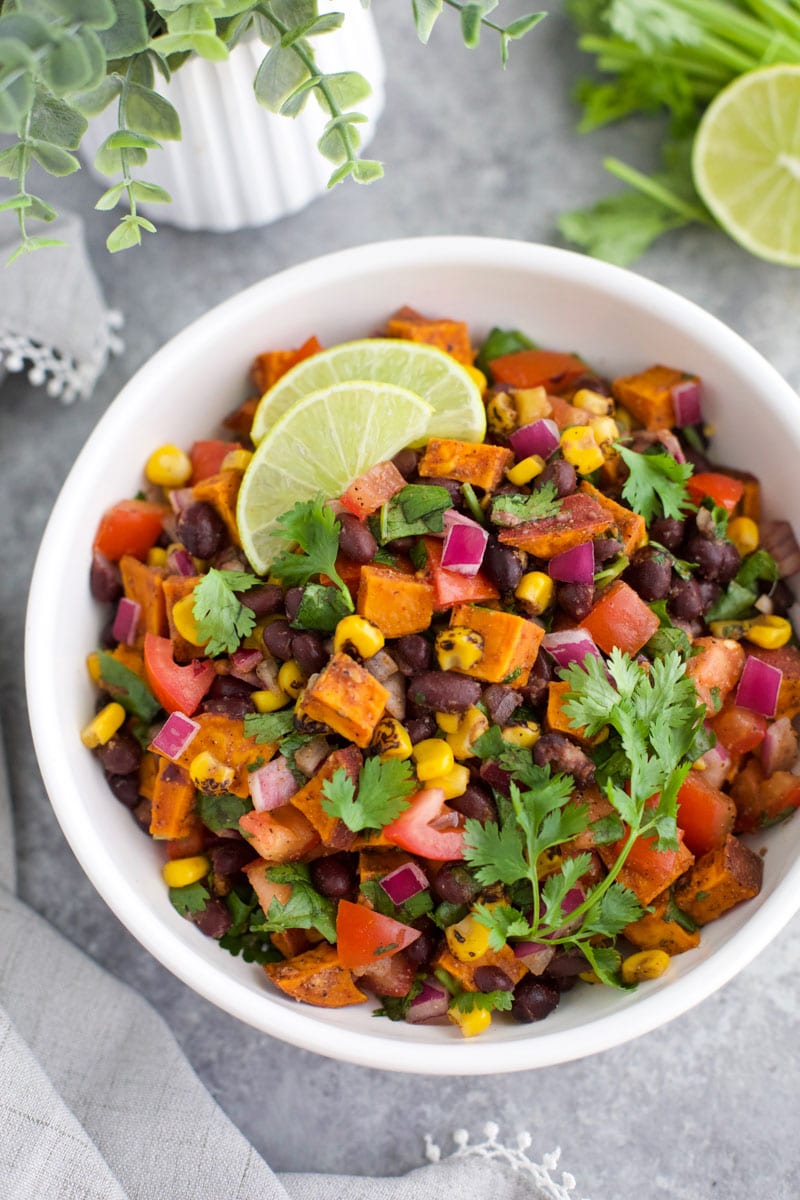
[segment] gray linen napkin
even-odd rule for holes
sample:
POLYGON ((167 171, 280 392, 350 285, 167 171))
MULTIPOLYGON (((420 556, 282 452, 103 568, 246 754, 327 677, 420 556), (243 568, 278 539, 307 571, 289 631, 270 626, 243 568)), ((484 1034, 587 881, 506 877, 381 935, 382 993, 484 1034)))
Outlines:
POLYGON ((572 1177, 553 1178, 558 1155, 550 1156, 541 1166, 528 1160, 526 1139, 509 1149, 497 1141, 498 1127, 486 1125, 484 1142, 471 1146, 464 1130, 456 1133, 457 1152, 442 1161, 438 1148, 428 1143, 430 1163, 401 1178, 377 1179, 321 1175, 275 1174, 221 1111, 192 1070, 165 1023, 144 1000, 99 967, 14 896, 14 856, 11 803, 5 773, 0 730, 0 1200, 439 1200, 445 1194, 478 1200, 577 1200, 572 1177))

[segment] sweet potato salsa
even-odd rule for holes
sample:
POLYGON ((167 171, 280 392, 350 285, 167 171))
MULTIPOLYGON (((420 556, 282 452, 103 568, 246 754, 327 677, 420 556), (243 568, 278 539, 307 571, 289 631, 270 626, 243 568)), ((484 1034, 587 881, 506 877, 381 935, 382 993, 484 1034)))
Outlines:
MULTIPOLYGON (((264 972, 266 984, 305 1004, 330 1007, 367 1003, 392 1020, 450 1023, 472 1037, 495 1020, 540 1021, 575 984, 629 988, 668 972, 671 958, 698 947, 704 926, 760 892, 763 865, 752 836, 800 807, 796 716, 800 710, 800 652, 787 614, 793 598, 784 578, 799 570, 800 553, 787 523, 761 520, 757 478, 712 460, 703 421, 701 381, 687 369, 658 364, 609 380, 575 354, 536 346, 525 333, 495 328, 477 349, 465 325, 402 310, 385 332, 430 343, 455 356, 482 388, 488 432, 479 443, 438 436, 353 480, 341 495, 298 501, 280 520, 282 548, 263 577, 255 574, 240 548, 235 499, 253 450, 249 437, 256 399, 226 418, 222 437, 154 449, 143 469, 142 492, 104 513, 94 539, 90 589, 109 617, 88 666, 101 698, 81 737, 106 772, 110 790, 163 850, 163 874, 172 906, 201 932, 264 972)), ((312 337, 299 349, 268 349, 254 364, 253 383, 260 393, 321 345, 312 337)))

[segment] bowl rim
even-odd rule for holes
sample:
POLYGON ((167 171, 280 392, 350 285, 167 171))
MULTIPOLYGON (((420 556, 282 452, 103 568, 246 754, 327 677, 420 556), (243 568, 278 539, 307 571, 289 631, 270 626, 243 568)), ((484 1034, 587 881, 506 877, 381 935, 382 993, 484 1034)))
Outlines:
POLYGON ((503 238, 460 236, 431 236, 377 241, 322 255, 262 279, 215 306, 178 332, 131 376, 95 426, 61 487, 42 538, 31 579, 25 626, 25 674, 28 711, 38 763, 53 810, 70 847, 91 882, 121 922, 160 963, 211 1003, 259 1030, 301 1048, 364 1067, 432 1075, 474 1075, 507 1073, 562 1063, 603 1051, 642 1035, 679 1016, 724 985, 771 941, 800 907, 800 859, 792 865, 744 926, 687 974, 636 1003, 572 1029, 502 1042, 466 1041, 418 1044, 323 1024, 311 1009, 278 1007, 268 994, 258 995, 231 976, 221 989, 218 969, 209 967, 145 906, 88 822, 82 823, 48 739, 58 701, 41 682, 49 677, 43 639, 32 634, 47 625, 48 582, 61 540, 69 530, 69 501, 80 493, 82 469, 131 395, 140 392, 192 343, 202 343, 206 331, 235 330, 238 314, 276 294, 304 290, 310 282, 330 288, 337 280, 374 266, 378 255, 383 271, 415 262, 460 267, 504 266, 554 274, 564 283, 595 285, 627 303, 641 303, 654 317, 711 342, 743 372, 756 372, 767 382, 779 406, 798 403, 796 393, 762 355, 725 324, 692 301, 658 283, 624 269, 559 248, 503 238))

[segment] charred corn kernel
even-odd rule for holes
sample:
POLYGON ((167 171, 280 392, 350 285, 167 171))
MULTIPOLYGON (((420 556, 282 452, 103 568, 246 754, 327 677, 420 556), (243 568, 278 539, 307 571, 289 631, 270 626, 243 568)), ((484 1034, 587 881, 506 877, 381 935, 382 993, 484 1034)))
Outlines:
POLYGON ((446 740, 451 749, 456 760, 466 759, 473 756, 472 745, 489 727, 489 722, 485 714, 475 707, 471 707, 459 718, 455 729, 447 733, 446 740))
POLYGON ((201 637, 194 614, 194 593, 192 592, 175 603, 172 609, 172 619, 177 631, 186 641, 195 646, 201 646, 208 640, 201 637))
POLYGON ((86 659, 87 670, 92 683, 99 684, 101 679, 101 669, 99 656, 97 652, 91 652, 86 659))
POLYGON ((489 948, 489 930, 481 924, 471 912, 459 922, 446 928, 445 935, 448 947, 455 958, 462 962, 468 963, 483 956, 489 948))
POLYGON ((416 765, 416 772, 419 780, 424 782, 437 777, 446 776, 454 765, 454 756, 452 750, 446 741, 436 738, 429 738, 416 743, 412 749, 412 757, 416 765))
POLYGON ((609 416, 613 410, 613 402, 611 398, 588 389, 579 389, 573 397, 571 403, 575 407, 597 416, 609 416))
POLYGON ((147 460, 144 471, 145 477, 150 483, 167 488, 176 488, 184 486, 189 480, 192 474, 192 464, 187 454, 177 446, 170 444, 165 444, 153 451, 147 460))
POLYGON ((608 416, 591 417, 590 424, 596 442, 607 457, 618 452, 613 448, 620 436, 620 430, 615 420, 608 416))
POLYGON ((154 567, 164 566, 167 559, 167 552, 165 548, 156 546, 150 548, 147 553, 147 565, 154 567))
POLYGON ((728 619, 730 620, 719 620, 709 622, 709 629, 714 637, 739 640, 744 636, 751 622, 747 621, 728 619))
POLYGON ((237 448, 230 451, 226 454, 221 463, 220 470, 238 470, 244 472, 249 465, 253 457, 251 452, 241 448, 237 448))
POLYGON ((537 860, 537 878, 540 880, 544 879, 560 870, 564 859, 557 849, 551 847, 540 854, 537 860))
POLYGON ((757 549, 760 541, 759 530, 757 523, 751 517, 741 516, 730 521, 727 527, 727 536, 732 541, 740 555, 744 557, 757 549))
POLYGON ((81 731, 81 740, 86 747, 91 748, 106 744, 121 727, 125 721, 126 715, 124 708, 118 702, 111 702, 102 709, 81 731))
POLYGON ((465 369, 482 393, 488 388, 488 382, 486 376, 481 370, 473 365, 466 365, 465 369))
POLYGON ((278 687, 292 699, 296 699, 304 689, 307 681, 307 677, 295 659, 290 659, 282 664, 278 672, 278 687))
POLYGON ((538 741, 541 734, 541 729, 538 723, 534 721, 528 721, 523 724, 512 725, 503 727, 501 731, 503 740, 511 745, 524 749, 529 749, 538 741))
POLYGON ((623 982, 630 985, 658 978, 666 971, 670 964, 670 957, 665 951, 655 949, 638 952, 631 955, 622 963, 621 974, 623 982))
POLYGON ((590 970, 579 972, 578 977, 583 981, 590 984, 599 984, 602 982, 594 970, 590 970))
POLYGON ((776 649, 786 645, 792 634, 792 628, 790 622, 785 618, 774 615, 763 615, 749 622, 744 634, 747 640, 763 649, 776 649))
POLYGON ((466 671, 475 666, 483 656, 484 648, 484 639, 480 633, 466 626, 453 626, 440 632, 436 637, 435 648, 438 664, 441 670, 459 670, 466 671))
POLYGON ((334 635, 334 648, 336 652, 355 653, 363 659, 370 658, 384 647, 384 636, 380 629, 371 622, 360 616, 354 614, 343 618, 337 623, 334 635))
POLYGON ((192 759, 189 768, 190 779, 200 791, 207 793, 218 793, 226 791, 234 781, 235 775, 233 768, 222 762, 208 751, 203 751, 192 759))
POLYGON ((465 1037, 473 1037, 478 1035, 490 1026, 492 1018, 491 1011, 485 1008, 474 1007, 470 1012, 465 1012, 454 1006, 448 1010, 448 1017, 452 1023, 458 1026, 465 1037))
POLYGON ((513 401, 508 393, 503 392, 491 396, 486 405, 487 424, 490 431, 495 434, 506 435, 513 431, 517 425, 517 411, 513 401))
POLYGON ((543 572, 534 571, 525 573, 520 580, 514 593, 516 598, 523 602, 528 614, 535 616, 543 613, 552 605, 555 591, 555 584, 551 577, 543 572))
POLYGON ((439 788, 444 792, 445 800, 453 799, 464 794, 470 781, 469 769, 460 764, 456 764, 445 774, 426 781, 427 786, 439 788))
POLYGON ((539 419, 551 416, 552 410, 551 405, 544 387, 540 386, 536 388, 515 390, 511 395, 516 412, 516 423, 518 427, 532 423, 539 419))
POLYGON ((268 713, 276 711, 286 706, 290 700, 290 696, 279 687, 272 689, 264 689, 252 692, 250 697, 258 713, 268 713))
POLYGON ((456 713, 452 713, 435 712, 435 719, 439 729, 446 733, 454 733, 458 728, 461 718, 461 714, 456 713))
POLYGON ((532 455, 523 459, 514 466, 506 471, 508 481, 518 486, 527 484, 544 470, 545 462, 540 455, 532 455))
POLYGON ((574 466, 577 472, 582 475, 588 475, 603 465, 604 457, 596 441, 590 425, 572 426, 562 431, 560 440, 562 452, 565 459, 574 466))
POLYGON ((210 870, 210 861, 204 854, 168 861, 162 869, 162 875, 169 888, 179 888, 191 885, 206 877, 210 870))
POLYGON ((625 433, 629 432, 635 427, 636 423, 630 411, 622 405, 618 403, 614 406, 613 416, 620 430, 625 433))
POLYGON ((379 721, 374 731, 371 744, 382 760, 393 758, 404 760, 410 758, 413 749, 410 737, 406 729, 396 718, 386 717, 379 721))

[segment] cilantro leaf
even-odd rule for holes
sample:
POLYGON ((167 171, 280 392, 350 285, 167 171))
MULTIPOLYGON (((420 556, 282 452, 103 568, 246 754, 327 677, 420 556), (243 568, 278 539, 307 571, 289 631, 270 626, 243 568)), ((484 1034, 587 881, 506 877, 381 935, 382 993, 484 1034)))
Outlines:
POLYGON ((382 1003, 381 1007, 373 1011, 373 1016, 384 1016, 393 1021, 401 1021, 405 1019, 412 1000, 416 998, 423 989, 426 977, 426 972, 421 972, 416 975, 409 991, 406 995, 401 997, 385 996, 380 996, 382 1003))
POLYGON ((294 729, 294 715, 291 709, 266 714, 252 713, 246 714, 244 718, 244 732, 246 736, 252 738, 259 744, 275 743, 282 737, 294 729))
POLYGON ((474 818, 468 818, 465 824, 464 841, 464 858, 475 869, 474 873, 480 885, 487 886, 496 883, 510 885, 528 876, 528 864, 524 855, 525 845, 522 830, 514 823, 508 822, 501 827, 491 820, 483 823, 474 818))
POLYGON ((218 941, 218 945, 235 956, 241 955, 245 962, 262 964, 282 960, 282 955, 272 944, 268 936, 252 927, 264 922, 264 915, 259 905, 253 889, 249 888, 250 899, 246 900, 234 890, 230 892, 226 898, 226 903, 232 919, 232 923, 229 929, 218 941))
POLYGON ((530 495, 512 494, 498 496, 492 504, 491 519, 496 525, 514 525, 555 516, 561 509, 562 501, 557 498, 557 490, 552 481, 547 481, 539 488, 534 490, 530 495))
POLYGON ((434 906, 430 890, 426 889, 417 893, 399 905, 395 905, 377 879, 369 879, 361 883, 360 890, 367 899, 373 909, 383 915, 391 917, 405 924, 411 924, 421 916, 431 912, 434 906))
POLYGON ((453 997, 450 1006, 461 1012, 468 1013, 477 1010, 490 1011, 510 1011, 513 1001, 513 992, 506 990, 498 990, 489 992, 461 992, 453 997))
POLYGON ((382 505, 380 512, 379 532, 381 544, 402 537, 444 532, 443 513, 452 507, 452 500, 447 489, 439 485, 411 484, 403 488, 382 505))
POLYGON ((161 710, 161 705, 155 698, 147 685, 137 674, 114 657, 111 653, 100 650, 98 654, 101 680, 106 684, 112 697, 119 702, 126 711, 148 725, 161 710))
POLYGON ((622 496, 632 509, 640 514, 648 525, 657 516, 683 518, 692 505, 685 485, 693 470, 692 463, 679 463, 669 453, 642 454, 618 443, 617 448, 629 470, 629 476, 623 487, 622 496))
POLYGON ((279 517, 277 535, 299 546, 303 553, 287 550, 278 555, 271 567, 272 574, 288 586, 303 586, 314 576, 325 574, 335 583, 349 612, 353 612, 353 602, 349 591, 336 570, 336 560, 339 548, 340 523, 322 495, 310 500, 297 502, 291 510, 279 517))
POLYGON ((322 805, 327 815, 340 818, 353 833, 365 829, 379 829, 397 818, 409 805, 405 798, 417 789, 411 765, 406 760, 390 759, 382 761, 377 757, 368 759, 360 770, 357 788, 343 767, 338 768, 331 779, 324 782, 322 805))
POLYGON ((195 914, 204 912, 207 902, 210 898, 208 890, 202 880, 182 887, 169 887, 168 892, 170 901, 175 909, 181 916, 186 917, 190 914, 195 914))
POLYGON ((298 610, 294 619, 291 623, 292 628, 332 632, 342 618, 352 612, 352 600, 349 594, 346 601, 338 587, 311 582, 305 585, 298 610))
POLYGON ((773 556, 766 549, 760 548, 744 558, 735 578, 737 583, 744 588, 754 588, 758 581, 775 582, 780 578, 780 570, 773 556))
POLYGON ((248 799, 242 799, 229 793, 214 794, 197 792, 197 812, 202 822, 213 832, 230 829, 238 829, 238 820, 253 808, 252 802, 248 799))
POLYGON ((263 923, 252 928, 265 932, 281 932, 292 929, 303 929, 314 928, 330 943, 336 942, 336 917, 333 902, 316 891, 312 885, 308 865, 300 863, 285 863, 266 868, 266 878, 272 882, 291 885, 291 894, 284 905, 273 896, 263 923))
POLYGON ((585 956, 590 966, 603 984, 623 990, 632 990, 622 982, 620 971, 622 960, 620 953, 611 947, 595 946, 589 941, 572 942, 585 956))
POLYGON ((536 345, 527 335, 515 330, 503 330, 495 326, 490 332, 480 349, 474 364, 485 373, 491 373, 490 363, 494 359, 525 349, 535 349, 536 345))
POLYGON ((687 932, 691 933, 695 932, 697 928, 697 924, 693 918, 687 913, 680 909, 674 899, 672 891, 670 891, 664 915, 664 920, 676 923, 687 932))
POLYGON ((477 922, 489 930, 489 945, 492 950, 500 951, 509 937, 525 937, 529 934, 530 926, 527 917, 519 910, 509 905, 494 905, 490 908, 482 902, 475 904, 472 910, 477 922))
POLYGON ((205 643, 205 653, 211 657, 223 654, 231 654, 238 648, 242 640, 252 632, 256 622, 255 612, 240 601, 235 592, 248 590, 262 581, 257 577, 243 572, 223 571, 211 567, 194 590, 193 612, 200 638, 205 643))
MULTIPOLYGON (((591 255, 620 266, 628 266, 643 254, 651 244, 664 234, 689 223, 689 219, 677 213, 655 198, 631 189, 607 196, 589 207, 562 214, 558 220, 558 227, 564 238, 580 246, 591 255)), ((605 113, 608 96, 595 94, 595 104, 602 98, 605 113)), ((597 112, 592 112, 591 119, 594 125, 600 123, 597 112)), ((584 104, 588 97, 584 93, 584 104)))
POLYGON ((590 909, 581 930, 582 934, 602 935, 613 938, 629 924, 639 919, 644 911, 634 892, 618 883, 614 883, 602 894, 597 905, 590 909))
POLYGON ((692 644, 685 631, 674 625, 669 617, 666 600, 651 602, 650 609, 658 616, 660 623, 659 630, 649 639, 644 648, 644 653, 652 659, 664 656, 671 651, 677 651, 685 659, 691 654, 692 644))

